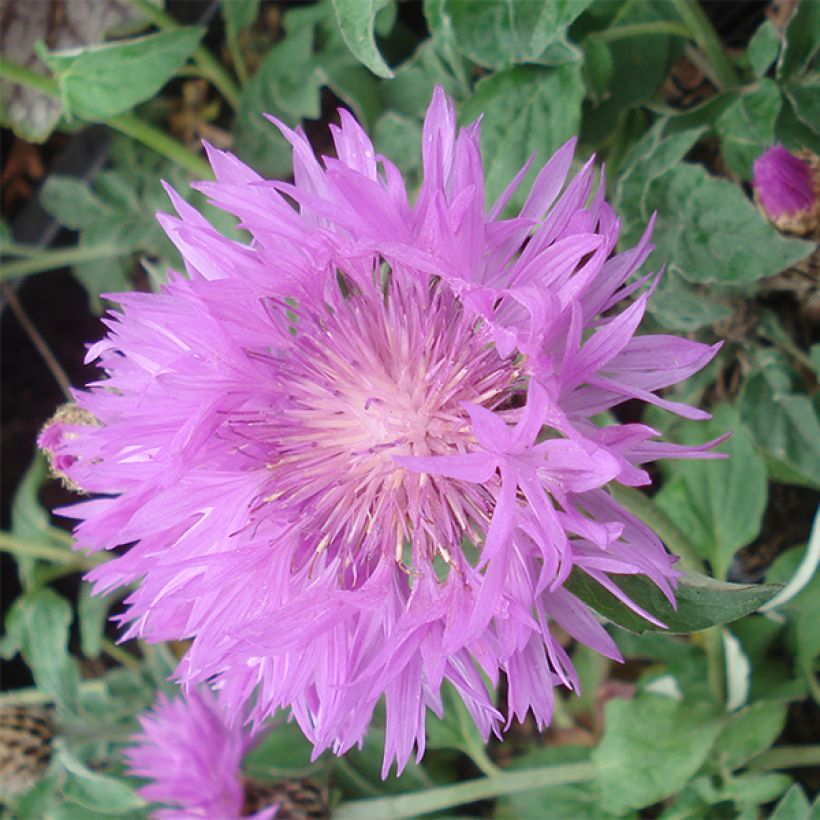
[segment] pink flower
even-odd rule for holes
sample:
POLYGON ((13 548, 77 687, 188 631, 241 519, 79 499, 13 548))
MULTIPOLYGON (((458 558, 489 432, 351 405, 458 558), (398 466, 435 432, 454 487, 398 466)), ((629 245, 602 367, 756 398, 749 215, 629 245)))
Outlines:
POLYGON ((815 200, 810 165, 778 144, 767 149, 754 163, 754 185, 764 209, 772 221, 782 216, 790 216, 813 207, 815 200))
MULTIPOLYGON (((161 820, 187 820, 198 817, 226 820, 243 817, 244 795, 240 769, 243 756, 252 744, 251 735, 239 726, 227 726, 215 699, 208 689, 202 689, 172 700, 162 692, 155 707, 140 719, 142 733, 133 737, 136 745, 126 750, 125 755, 130 774, 153 781, 140 789, 138 793, 148 801, 170 805, 175 808, 158 810, 153 816, 161 820)), ((269 820, 277 813, 274 806, 251 815, 254 820, 269 820)))
POLYGON ((454 685, 486 739, 506 722, 489 688, 507 675, 506 724, 532 711, 540 727, 551 721, 554 685, 579 686, 569 656, 551 633, 553 624, 612 659, 620 653, 594 614, 563 585, 572 569, 585 572, 638 610, 610 579, 621 574, 644 574, 673 601, 675 561, 652 532, 617 503, 605 488, 613 480, 634 487, 651 481, 642 464, 663 457, 705 457, 705 449, 663 444, 648 425, 595 422, 594 417, 630 399, 648 402, 695 420, 708 414, 656 394, 702 368, 718 349, 673 336, 634 336, 647 304, 649 276, 630 278, 651 252, 650 227, 636 248, 615 253, 620 228, 590 161, 566 184, 575 142, 568 142, 539 172, 518 217, 501 216, 526 167, 487 211, 477 123, 457 132, 453 104, 437 89, 422 134, 425 181, 412 205, 400 175, 345 110, 333 132, 337 157, 317 161, 303 133, 278 125, 293 146, 295 183, 264 180, 229 153, 207 148, 217 180, 197 186, 217 205, 236 215, 254 239, 249 246, 224 238, 174 191, 168 191, 180 217, 158 217, 186 260, 187 276, 173 274, 161 293, 117 295, 122 311, 107 316, 108 335, 88 352, 108 374, 76 398, 99 426, 62 420, 45 429, 41 441, 71 481, 95 497, 72 507, 78 545, 91 551, 131 545, 91 574, 97 592, 135 583, 125 616, 129 635, 154 640, 193 639, 177 675, 185 685, 215 679, 225 708, 238 719, 252 697, 255 720, 287 707, 317 749, 342 753, 362 741, 380 697, 386 704, 385 772, 424 752, 426 711, 442 712, 441 684, 454 685))

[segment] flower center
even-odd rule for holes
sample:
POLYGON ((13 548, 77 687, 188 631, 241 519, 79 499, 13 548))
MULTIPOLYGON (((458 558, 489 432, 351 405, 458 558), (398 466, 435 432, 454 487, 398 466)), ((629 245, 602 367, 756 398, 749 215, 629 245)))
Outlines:
POLYGON ((464 401, 496 409, 508 400, 518 375, 513 360, 499 357, 486 330, 467 317, 455 296, 436 285, 419 294, 419 286, 390 283, 385 289, 341 295, 319 316, 300 313, 296 326, 295 349, 280 363, 287 394, 280 416, 273 421, 269 492, 265 500, 289 511, 315 553, 346 557, 352 562, 388 554, 406 562, 409 548, 413 563, 440 553, 449 563, 452 551, 471 530, 484 531, 494 500, 486 487, 412 472, 400 466, 394 457, 464 454, 475 446, 464 401))

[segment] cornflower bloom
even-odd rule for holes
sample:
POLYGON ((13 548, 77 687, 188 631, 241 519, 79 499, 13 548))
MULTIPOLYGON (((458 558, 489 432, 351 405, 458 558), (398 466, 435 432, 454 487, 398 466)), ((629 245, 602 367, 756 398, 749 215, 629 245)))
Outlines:
POLYGON ((794 154, 778 144, 769 148, 754 161, 754 187, 760 203, 768 218, 781 230, 801 234, 809 233, 820 227, 820 160, 814 155, 806 151, 794 154))
POLYGON ((124 751, 130 774, 152 781, 138 790, 140 795, 149 801, 168 805, 174 808, 159 809, 152 815, 159 820, 186 820, 197 817, 227 820, 248 816, 255 820, 270 820, 276 813, 276 806, 270 806, 251 815, 244 812, 245 798, 241 772, 241 760, 253 743, 251 735, 240 726, 228 726, 211 692, 204 688, 172 700, 162 693, 153 709, 139 718, 142 732, 133 738, 135 745, 124 751))
POLYGON ((656 394, 704 367, 718 348, 666 335, 635 336, 651 291, 651 275, 632 278, 652 250, 649 227, 636 247, 616 253, 619 225, 590 159, 566 185, 575 145, 571 140, 539 171, 517 217, 503 215, 528 166, 487 211, 477 123, 457 131, 453 103, 436 89, 423 128, 423 184, 411 205, 401 175, 345 110, 332 132, 337 157, 316 159, 303 133, 276 123, 293 147, 294 183, 267 181, 227 152, 206 148, 217 180, 197 184, 213 203, 235 215, 253 238, 250 246, 224 237, 176 193, 168 190, 179 217, 158 217, 185 260, 187 275, 172 274, 159 294, 118 294, 121 311, 108 314, 108 335, 89 350, 108 376, 75 396, 88 421, 56 420, 40 437, 57 470, 94 498, 63 511, 79 519, 77 544, 93 551, 129 544, 128 550, 90 573, 96 593, 135 583, 125 615, 127 634, 151 640, 193 639, 176 675, 184 685, 214 680, 225 708, 238 719, 251 699, 254 720, 288 707, 319 754, 325 748, 341 754, 362 741, 382 695, 386 711, 384 774, 424 751, 426 710, 441 714, 443 682, 453 684, 485 738, 506 723, 491 691, 503 672, 507 679, 506 725, 532 711, 540 728, 550 722, 555 685, 579 688, 572 662, 552 633, 553 624, 611 659, 619 651, 592 611, 564 587, 571 571, 584 572, 653 622, 611 579, 623 574, 643 574, 674 600, 675 561, 652 531, 615 501, 606 484, 645 485, 651 481, 642 464, 661 457, 704 457, 707 449, 663 444, 650 426, 594 418, 629 399, 651 403, 694 420, 708 414, 656 394))

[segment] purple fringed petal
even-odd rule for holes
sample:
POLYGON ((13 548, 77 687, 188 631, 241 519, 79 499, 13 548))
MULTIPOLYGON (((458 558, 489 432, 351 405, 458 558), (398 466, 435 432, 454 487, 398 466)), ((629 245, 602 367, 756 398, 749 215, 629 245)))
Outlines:
POLYGON ((763 207, 770 218, 775 219, 781 216, 788 216, 812 208, 815 202, 811 170, 808 164, 778 144, 767 149, 754 163, 754 185, 763 207))
MULTIPOLYGON (((186 820, 192 817, 208 817, 234 820, 243 816, 244 793, 241 778, 241 760, 253 742, 251 735, 240 726, 229 727, 214 698, 206 688, 171 700, 162 692, 153 709, 139 719, 143 731, 133 738, 135 745, 126 749, 124 755, 130 774, 151 781, 137 791, 147 801, 170 805, 172 809, 160 809, 153 815, 160 820, 186 820)), ((270 820, 276 813, 275 805, 252 815, 257 820, 270 820)))
POLYGON ((213 204, 235 215, 254 238, 250 246, 223 237, 179 195, 168 190, 177 215, 160 215, 160 222, 185 259, 186 275, 172 274, 159 293, 112 296, 122 308, 106 317, 107 336, 88 351, 106 375, 76 394, 77 407, 49 423, 39 439, 57 471, 93 497, 62 511, 75 519, 78 545, 91 551, 127 547, 89 574, 97 593, 132 584, 120 621, 128 638, 192 640, 176 676, 186 686, 215 685, 228 721, 260 723, 280 707, 288 710, 316 748, 340 754, 361 743, 381 697, 386 705, 385 772, 423 754, 426 710, 441 713, 443 683, 452 684, 485 738, 532 711, 541 727, 550 721, 555 685, 578 686, 570 658, 550 632, 553 623, 607 657, 619 658, 615 644, 589 609, 563 587, 573 568, 609 587, 611 575, 644 574, 672 601, 678 570, 656 535, 614 501, 605 488, 612 480, 635 487, 650 481, 641 464, 662 457, 712 457, 711 448, 670 445, 641 423, 596 426, 593 416, 634 398, 696 419, 707 414, 657 394, 708 364, 718 348, 668 336, 634 336, 658 276, 637 273, 651 251, 651 224, 636 247, 615 254, 620 228, 591 159, 567 182, 575 145, 572 139, 541 169, 518 216, 500 218, 526 167, 490 211, 485 210, 478 122, 458 131, 453 102, 437 88, 425 120, 422 143, 424 181, 412 206, 399 173, 347 111, 331 129, 337 157, 317 159, 303 133, 274 121, 293 148, 294 183, 266 181, 230 154, 205 146, 217 180, 197 185, 213 204), (506 716, 496 709, 491 690, 504 672, 509 686, 506 716))

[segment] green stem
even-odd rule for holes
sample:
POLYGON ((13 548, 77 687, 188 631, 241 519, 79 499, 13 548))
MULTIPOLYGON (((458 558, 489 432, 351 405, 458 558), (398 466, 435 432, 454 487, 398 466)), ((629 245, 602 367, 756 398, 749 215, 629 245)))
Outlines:
POLYGON ((97 245, 87 246, 82 245, 74 247, 44 251, 38 255, 8 263, 3 263, 0 269, 0 282, 32 274, 61 268, 90 261, 121 256, 126 251, 121 247, 106 245, 97 245))
POLYGON ((334 812, 334 820, 368 820, 372 818, 407 818, 434 812, 485 799, 550 786, 587 782, 596 777, 596 767, 589 763, 573 764, 510 772, 504 771, 492 776, 422 791, 388 797, 352 801, 341 804, 334 812))
POLYGON ((25 66, 14 63, 0 57, 0 78, 19 85, 27 87, 53 97, 59 97, 59 88, 57 82, 52 78, 37 72, 25 66))
POLYGON ((140 672, 142 668, 140 660, 124 649, 119 646, 108 638, 103 638, 101 642, 102 650, 111 658, 117 661, 124 667, 134 671, 140 672))
POLYGON ((690 34, 689 29, 682 24, 668 21, 654 21, 641 23, 628 24, 595 32, 589 35, 590 39, 594 39, 603 42, 612 42, 641 35, 671 35, 689 39, 690 34))
POLYGON ((65 565, 76 565, 78 569, 90 569, 108 560, 108 556, 99 552, 87 557, 60 547, 27 540, 16 537, 7 532, 0 532, 0 551, 16 555, 31 557, 65 565))
POLYGON ((820 766, 820 745, 797 745, 793 746, 784 746, 772 748, 753 758, 748 763, 748 768, 759 771, 764 771, 802 767, 813 767, 820 766))
MULTIPOLYGON (((106 121, 106 124, 138 141, 189 171, 193 176, 208 179, 212 178, 211 169, 207 162, 197 155, 188 150, 185 146, 161 130, 130 113, 118 115, 106 121)), ((58 83, 52 78, 46 77, 23 66, 0 59, 0 78, 40 91, 56 98, 60 97, 58 83)))
POLYGON ((143 144, 189 171, 192 175, 201 179, 211 179, 213 175, 210 166, 204 159, 188 150, 183 144, 171 137, 166 133, 129 113, 120 115, 107 121, 109 126, 143 144))
POLYGON ((229 53, 240 83, 243 87, 247 83, 249 76, 247 68, 238 39, 237 32, 233 31, 228 31, 226 38, 229 53))
POLYGON ((702 573, 706 572, 704 564, 693 544, 677 525, 647 496, 638 490, 613 483, 609 486, 614 499, 634 515, 648 525, 669 548, 674 553, 680 557, 682 567, 702 573))
POLYGON ((27 244, 8 241, 0 241, 0 256, 12 256, 30 258, 40 256, 47 251, 43 248, 27 244))
POLYGON ((738 82, 736 73, 711 22, 696 0, 672 0, 673 5, 688 31, 710 64, 713 70, 714 77, 720 90, 730 89, 736 86, 738 82))
MULTIPOLYGON (((203 76, 211 82, 223 96, 232 109, 237 110, 241 104, 241 94, 240 90, 223 66, 204 46, 200 46, 193 52, 193 58, 202 71, 203 76)), ((151 23, 161 29, 171 29, 179 27, 178 23, 168 14, 148 0, 131 0, 131 5, 140 10, 151 23)))
POLYGON ((471 742, 464 750, 473 762, 484 775, 488 777, 495 777, 502 771, 492 760, 489 756, 485 748, 471 742))
POLYGON ((759 336, 769 342, 786 354, 790 356, 810 371, 814 370, 814 365, 811 359, 806 354, 790 341, 789 337, 781 337, 769 331, 766 327, 762 327, 758 331, 759 336))

